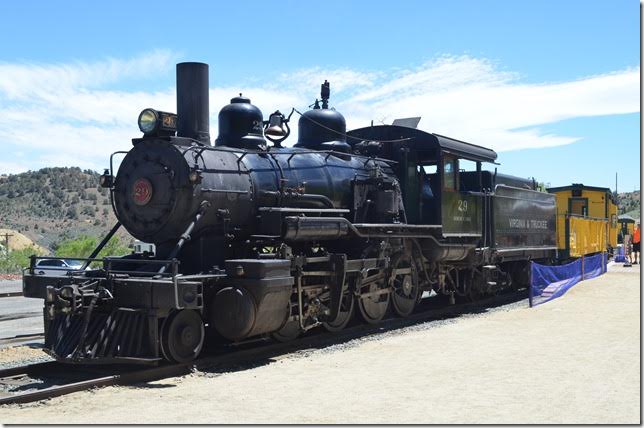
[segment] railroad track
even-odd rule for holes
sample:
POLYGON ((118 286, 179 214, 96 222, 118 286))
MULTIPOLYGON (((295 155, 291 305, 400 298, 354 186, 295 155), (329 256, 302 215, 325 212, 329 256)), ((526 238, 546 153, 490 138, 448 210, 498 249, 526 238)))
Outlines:
POLYGON ((42 340, 44 339, 44 333, 35 333, 33 334, 25 334, 8 337, 0 338, 0 348, 11 345, 29 343, 42 340))
POLYGON ((189 374, 193 370, 211 371, 222 370, 232 367, 248 367, 258 363, 268 361, 277 356, 308 349, 318 349, 347 342, 374 334, 378 334, 435 320, 454 318, 464 314, 481 312, 527 298, 527 290, 522 290, 471 303, 466 303, 438 308, 435 302, 428 302, 427 298, 420 304, 419 311, 406 318, 389 318, 376 325, 358 324, 335 333, 321 332, 307 334, 296 340, 285 343, 277 343, 267 339, 228 346, 214 353, 185 364, 163 364, 155 367, 79 366, 72 366, 56 362, 47 362, 0 370, 0 391, 6 396, 0 396, 0 405, 33 402, 93 388, 116 385, 129 385, 189 374))
POLYGON ((132 384, 187 374, 191 369, 190 365, 162 365, 157 367, 143 368, 94 367, 90 366, 71 366, 53 361, 0 370, 0 385, 7 386, 15 385, 19 392, 0 397, 0 404, 13 404, 33 402, 93 388, 107 386, 132 384), (35 386, 41 388, 31 390, 35 386), (33 385, 34 381, 38 384, 33 385))
POLYGON ((23 296, 23 292, 21 291, 18 291, 14 292, 0 292, 0 298, 13 297, 18 297, 23 296))

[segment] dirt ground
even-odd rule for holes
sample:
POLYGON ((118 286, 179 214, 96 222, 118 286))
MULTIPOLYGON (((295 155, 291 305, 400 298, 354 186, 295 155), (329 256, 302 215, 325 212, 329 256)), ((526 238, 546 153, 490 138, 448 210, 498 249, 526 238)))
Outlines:
POLYGON ((602 277, 580 283, 561 298, 531 309, 522 304, 482 314, 464 316, 449 322, 428 323, 391 334, 371 336, 340 346, 285 356, 270 364, 231 373, 197 373, 181 378, 168 379, 137 387, 110 387, 57 398, 41 403, 0 408, 0 421, 4 423, 320 423, 515 423, 640 423, 640 306, 639 265, 629 269, 618 266, 602 277))

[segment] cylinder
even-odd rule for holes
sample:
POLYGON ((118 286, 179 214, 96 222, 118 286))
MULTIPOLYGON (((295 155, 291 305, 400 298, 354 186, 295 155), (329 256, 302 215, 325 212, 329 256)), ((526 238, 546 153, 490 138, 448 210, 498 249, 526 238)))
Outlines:
POLYGON ((177 113, 177 136, 189 138, 196 140, 206 145, 210 145, 209 125, 209 88, 208 65, 203 63, 192 62, 178 63, 176 69, 177 113))

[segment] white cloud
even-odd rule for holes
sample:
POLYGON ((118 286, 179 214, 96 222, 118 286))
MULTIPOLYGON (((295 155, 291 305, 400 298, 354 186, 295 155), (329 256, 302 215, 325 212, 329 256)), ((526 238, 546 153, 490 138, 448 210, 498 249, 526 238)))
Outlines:
POLYGON ((7 99, 24 99, 32 97, 51 99, 52 95, 70 91, 75 91, 81 88, 98 88, 103 87, 107 84, 133 77, 138 78, 157 73, 161 69, 172 66, 177 56, 167 51, 159 50, 127 60, 110 58, 92 63, 82 62, 55 64, 21 63, 23 64, 0 63, 0 91, 7 99))
POLYGON ((376 89, 355 94, 338 107, 343 113, 352 112, 346 116, 350 127, 364 126, 372 119, 387 118, 388 123, 398 117, 423 116, 420 128, 492 148, 499 151, 562 145, 578 141, 584 135, 568 136, 542 134, 537 126, 577 117, 630 113, 639 111, 639 67, 605 75, 593 76, 570 82, 533 84, 518 83, 516 74, 500 72, 488 61, 463 57, 441 58, 386 82, 376 89))
MULTIPOLYGON (((331 82, 332 104, 346 116, 349 128, 367 126, 371 120, 389 122, 398 117, 423 116, 420 128, 502 151, 569 144, 584 137, 583 129, 576 135, 558 135, 541 131, 540 126, 571 118, 639 112, 639 67, 563 82, 532 84, 522 83, 518 74, 503 70, 489 60, 464 56, 443 56, 414 68, 374 71, 316 67, 281 74, 260 84, 255 75, 244 76, 253 84, 243 87, 211 85, 211 140, 216 138, 218 110, 240 91, 261 108, 265 118, 277 108, 287 115, 293 106, 303 112, 319 95, 319 85, 325 78, 331 82)), ((177 58, 173 53, 159 51, 129 59, 108 59, 91 63, 77 62, 66 64, 22 64, 0 63, 0 144, 9 149, 0 154, 0 174, 55 165, 74 165, 98 170, 106 165, 110 152, 129 149, 131 138, 140 135, 135 123, 139 112, 146 106, 175 112, 175 89, 171 87, 148 91, 123 89, 130 87, 154 87, 160 75, 172 76, 177 58), (18 163, 12 161, 11 152, 27 152, 18 163)), ((297 135, 297 114, 293 118, 293 136, 297 135)))

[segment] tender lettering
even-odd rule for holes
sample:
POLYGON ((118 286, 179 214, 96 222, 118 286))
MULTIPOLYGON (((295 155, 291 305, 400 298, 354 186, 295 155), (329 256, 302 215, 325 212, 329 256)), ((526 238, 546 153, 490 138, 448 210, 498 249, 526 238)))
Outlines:
POLYGON ((509 218, 509 227, 513 229, 535 229, 548 230, 548 220, 525 219, 509 218))
POLYGON ((525 229, 526 227, 526 220, 524 219, 519 219, 509 218, 509 224, 510 228, 525 229))

